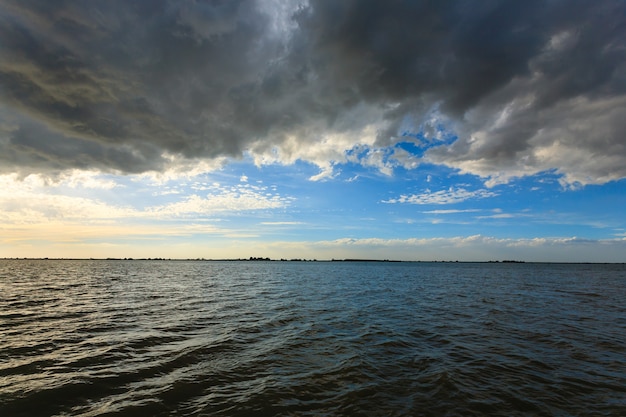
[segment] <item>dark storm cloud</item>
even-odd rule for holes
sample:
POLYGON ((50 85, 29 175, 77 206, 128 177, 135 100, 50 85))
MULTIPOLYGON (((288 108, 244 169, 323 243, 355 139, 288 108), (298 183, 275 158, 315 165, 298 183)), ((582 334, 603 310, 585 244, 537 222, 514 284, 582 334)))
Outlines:
POLYGON ((625 101, 626 7, 623 1, 427 1, 321 0, 306 3, 270 1, 132 1, 51 2, 43 1, 5 1, 0 7, 0 157, 2 172, 52 172, 75 167, 130 172, 166 169, 169 155, 186 158, 240 157, 246 151, 263 153, 275 149, 322 165, 320 154, 297 151, 314 145, 329 133, 357 133, 373 122, 379 127, 377 147, 394 144, 402 130, 427 133, 432 124, 424 123, 424 115, 436 113, 460 136, 453 145, 435 147, 426 153, 426 159, 490 178, 506 178, 555 168, 571 181, 600 182, 626 176, 623 131, 625 101), (599 162, 578 163, 584 154, 599 162))
POLYGON ((527 72, 527 61, 541 48, 546 36, 545 29, 540 27, 539 2, 445 2, 391 1, 318 1, 310 11, 303 12, 299 20, 305 38, 309 42, 311 62, 319 64, 314 69, 332 78, 335 85, 353 85, 365 99, 402 101, 428 93, 433 93, 453 110, 462 111, 490 91, 507 82, 514 76, 527 72))

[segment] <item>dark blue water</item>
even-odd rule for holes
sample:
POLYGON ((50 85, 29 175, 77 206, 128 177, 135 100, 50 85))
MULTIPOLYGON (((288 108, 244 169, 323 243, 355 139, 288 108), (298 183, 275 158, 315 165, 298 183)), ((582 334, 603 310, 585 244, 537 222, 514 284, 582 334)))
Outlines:
POLYGON ((626 415, 626 266, 618 265, 376 263, 354 262, 25 261, 0 260, 0 416, 235 416, 309 415, 314 416, 466 416, 470 415, 531 416, 626 415))

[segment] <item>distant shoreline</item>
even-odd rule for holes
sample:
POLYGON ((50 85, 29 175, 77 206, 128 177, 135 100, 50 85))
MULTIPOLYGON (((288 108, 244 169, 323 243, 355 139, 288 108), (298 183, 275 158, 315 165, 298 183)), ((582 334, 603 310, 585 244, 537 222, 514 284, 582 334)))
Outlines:
POLYGON ((227 258, 223 259, 201 258, 118 258, 111 257, 103 258, 62 258, 40 257, 2 257, 0 261, 22 261, 26 260, 33 261, 161 261, 184 262, 283 262, 320 263, 361 263, 365 262, 378 263, 448 263, 457 264, 461 263, 468 264, 594 264, 603 265, 612 264, 619 265, 626 264, 626 262, 577 262, 555 261, 534 261, 512 260, 467 261, 431 260, 402 260, 349 258, 341 259, 306 259, 302 258, 288 259, 277 259, 252 257, 248 258, 227 258))

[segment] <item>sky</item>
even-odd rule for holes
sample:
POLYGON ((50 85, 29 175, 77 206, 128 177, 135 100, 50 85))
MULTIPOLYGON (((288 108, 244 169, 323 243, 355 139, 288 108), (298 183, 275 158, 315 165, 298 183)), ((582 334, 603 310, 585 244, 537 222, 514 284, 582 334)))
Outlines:
POLYGON ((500 261, 626 262, 626 4, 621 0, 434 1, 316 0, 177 1, 163 0, 95 0, 91 1, 3 0, 0 4, 0 257, 269 258, 500 261))

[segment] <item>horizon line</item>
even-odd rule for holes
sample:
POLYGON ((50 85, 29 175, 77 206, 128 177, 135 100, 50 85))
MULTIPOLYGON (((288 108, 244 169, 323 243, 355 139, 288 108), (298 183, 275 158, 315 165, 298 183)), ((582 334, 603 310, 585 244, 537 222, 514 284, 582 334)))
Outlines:
POLYGON ((147 258, 137 258, 129 257, 125 258, 111 257, 102 258, 60 257, 1 257, 0 260, 7 260, 18 261, 23 260, 48 261, 182 261, 205 262, 304 262, 308 263, 313 262, 367 262, 390 263, 477 263, 500 264, 598 264, 626 264, 626 261, 618 262, 580 261, 544 261, 506 260, 404 260, 382 259, 349 258, 339 259, 295 258, 285 259, 287 258, 275 259, 264 257, 232 258, 165 258, 161 257, 147 258))

